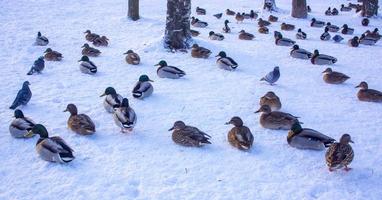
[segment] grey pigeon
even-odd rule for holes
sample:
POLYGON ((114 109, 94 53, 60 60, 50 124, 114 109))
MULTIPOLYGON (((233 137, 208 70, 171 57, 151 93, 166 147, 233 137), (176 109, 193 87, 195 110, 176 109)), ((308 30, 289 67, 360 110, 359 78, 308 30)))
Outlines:
POLYGON ((332 39, 337 43, 341 42, 344 38, 339 35, 335 35, 332 39))
POLYGON ((212 15, 218 19, 220 19, 222 17, 222 13, 220 13, 212 15))
POLYGON ((10 107, 10 109, 14 109, 21 105, 26 105, 30 100, 32 96, 32 93, 29 87, 30 83, 27 81, 26 80, 23 84, 22 89, 20 89, 14 101, 10 107))
POLYGON ((280 75, 279 67, 277 66, 276 66, 273 71, 269 72, 266 76, 260 79, 260 81, 265 81, 272 85, 279 79, 280 75))
POLYGON ((44 68, 45 67, 44 56, 43 58, 42 56, 38 58, 34 63, 30 70, 27 74, 27 75, 31 75, 36 72, 38 73, 42 73, 41 72, 44 68))

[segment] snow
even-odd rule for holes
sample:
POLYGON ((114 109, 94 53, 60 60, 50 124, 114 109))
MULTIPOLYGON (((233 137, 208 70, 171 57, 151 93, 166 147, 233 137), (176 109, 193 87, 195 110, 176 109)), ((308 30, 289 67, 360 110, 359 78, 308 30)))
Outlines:
MULTIPOLYGON (((187 53, 168 53, 162 46, 166 15, 166 0, 140 1, 141 20, 134 22, 127 19, 127 0, 108 1, 104 0, 83 1, 71 0, 4 0, 0 2, 1 11, 0 63, 2 104, 0 108, 2 133, 0 137, 2 163, 0 169, 0 199, 230 199, 381 199, 382 169, 381 104, 357 101, 355 85, 364 80, 368 82, 370 88, 382 90, 381 67, 381 41, 375 46, 348 47, 346 43, 352 36, 342 36, 346 39, 339 44, 330 41, 322 42, 319 38, 324 29, 309 27, 309 20, 290 18, 291 0, 276 1, 281 13, 273 13, 279 17, 279 22, 271 24, 269 35, 258 34, 256 21, 245 20, 243 24, 236 24, 234 17, 225 15, 219 20, 212 16, 228 8, 242 12, 261 8, 262 1, 195 0, 191 3, 194 15, 196 6, 207 8, 207 15, 197 17, 210 24, 206 29, 194 28, 202 33, 194 39, 199 45, 211 49, 214 55, 223 50, 239 63, 238 70, 231 72, 217 68, 214 56, 206 60, 193 58, 187 53), (344 133, 349 133, 355 142, 352 146, 356 154, 350 172, 338 171, 330 173, 327 169, 324 158, 325 152, 303 151, 289 147, 286 141, 287 131, 264 130, 258 123, 259 115, 252 113, 259 108, 258 99, 271 89, 282 99, 282 110, 300 117, 304 127, 312 128, 337 139, 344 133), (32 98, 27 106, 21 107, 25 115, 46 126, 51 135, 60 135, 75 151, 76 160, 68 164, 49 163, 40 159, 34 149, 38 136, 31 139, 14 139, 7 131, 14 112, 8 108, 25 79, 31 82, 32 98), (281 22, 292 23, 309 35, 306 41, 297 40, 300 47, 312 51, 317 48, 322 53, 335 56, 339 61, 331 67, 352 77, 344 85, 330 85, 323 82, 321 73, 328 66, 314 66, 309 61, 294 59, 289 56, 290 47, 279 47, 274 44, 273 31, 280 30, 281 22), (138 122, 132 134, 122 134, 102 105, 103 98, 99 97, 107 86, 113 86, 123 97, 128 97, 138 116, 138 122), (100 57, 90 59, 99 67, 95 76, 83 74, 79 71, 80 48, 85 42, 83 31, 89 29, 110 39, 109 47, 98 48, 103 52, 100 57), (176 120, 181 120, 211 135, 213 144, 202 148, 184 148, 173 143, 169 129, 176 120), (242 152, 230 146, 226 138, 231 126, 223 125, 233 116, 240 116, 253 133, 255 140, 253 148, 250 152, 242 152), (97 131, 95 135, 87 137, 76 135, 66 127, 66 122, 69 115, 63 111, 68 103, 75 103, 80 113, 86 113, 95 121, 97 131), (46 62, 46 67, 41 75, 26 76, 27 72, 35 59, 42 55, 46 48, 32 45, 38 30, 50 40, 49 47, 62 53, 65 58, 60 62, 46 62), (140 74, 148 74, 154 81, 154 95, 144 100, 132 99, 131 91, 140 74), (157 78, 155 64, 161 59, 186 71, 187 75, 179 80, 157 78), (226 18, 230 20, 231 34, 225 34, 224 41, 212 41, 208 39, 208 31, 220 32, 226 18), (258 80, 276 66, 280 66, 281 76, 275 87, 258 80), (123 53, 131 48, 140 55, 142 63, 136 66, 126 64, 123 53), (256 38, 252 41, 239 41, 237 33, 242 29, 255 34, 256 38)), ((310 1, 308 3, 314 11, 308 15, 341 26, 346 23, 355 30, 355 35, 359 35, 368 29, 382 28, 381 18, 372 18, 369 27, 361 27, 361 18, 352 12, 340 12, 339 16, 325 16, 324 11, 330 6, 339 8, 341 3, 348 4, 345 0, 310 1)), ((294 40, 296 31, 282 31, 283 36, 294 40)), ((267 20, 269 13, 265 12, 260 14, 267 20)))

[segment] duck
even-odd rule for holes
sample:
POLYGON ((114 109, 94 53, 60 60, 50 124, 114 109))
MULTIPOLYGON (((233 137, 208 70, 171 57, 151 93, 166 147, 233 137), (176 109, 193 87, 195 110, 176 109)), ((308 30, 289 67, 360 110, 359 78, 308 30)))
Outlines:
POLYGON ((223 13, 219 13, 212 15, 218 19, 220 19, 222 17, 223 13))
POLYGON ((114 108, 120 107, 121 103, 123 99, 123 97, 119 94, 116 91, 113 87, 107 87, 102 95, 99 96, 101 97, 106 96, 103 102, 103 105, 105 109, 108 113, 114 113, 114 108))
POLYGON ((157 64, 153 66, 159 66, 158 70, 157 68, 157 73, 158 77, 163 78, 177 79, 187 74, 182 70, 176 67, 172 66, 168 66, 166 61, 162 60, 157 64))
POLYGON ((259 27, 258 32, 262 34, 269 34, 269 29, 267 27, 263 26, 264 27, 259 27))
POLYGON ((71 103, 72 104, 68 104, 64 112, 68 112, 70 113, 70 117, 68 119, 67 124, 70 129, 74 132, 80 135, 91 135, 95 133, 96 131, 94 122, 91 119, 88 115, 84 114, 78 114, 78 111, 76 105, 71 103))
POLYGON ((100 55, 101 53, 101 51, 95 48, 88 46, 90 45, 86 43, 80 48, 84 48, 82 50, 82 54, 83 56, 96 57, 100 55))
POLYGON ((196 13, 199 15, 206 15, 206 9, 200 8, 201 7, 196 7, 196 13))
POLYGON ((140 63, 140 59, 139 55, 132 50, 129 50, 123 54, 126 55, 125 59, 128 64, 137 65, 141 64, 140 63))
POLYGON ((291 31, 295 29, 295 26, 291 24, 288 24, 283 22, 281 25, 281 30, 287 31, 291 31))
POLYGON ((228 57, 224 51, 220 51, 218 55, 214 57, 219 57, 216 62, 219 67, 219 68, 224 69, 230 71, 235 70, 238 66, 238 65, 232 58, 228 57))
POLYGON ((49 135, 47 129, 41 124, 37 124, 32 128, 31 133, 41 136, 40 137, 36 144, 36 150, 38 154, 43 160, 51 162, 66 163, 73 161, 75 158, 73 154, 73 150, 61 137, 57 136, 49 137, 49 135))
POLYGON ((208 23, 203 21, 201 21, 197 18, 192 17, 191 20, 191 25, 195 27, 204 28, 208 26, 208 23))
POLYGON ((367 82, 363 81, 355 88, 360 88, 360 89, 357 94, 357 96, 360 101, 373 102, 382 102, 382 92, 377 90, 371 89, 368 88, 368 86, 367 82))
POLYGON ((100 36, 102 37, 95 38, 93 41, 93 45, 97 47, 102 46, 108 46, 108 42, 110 40, 105 36, 100 36))
POLYGON ((239 34, 238 38, 242 40, 253 40, 255 37, 253 34, 245 32, 245 30, 241 30, 239 33, 239 34))
POLYGON ((223 32, 226 33, 230 33, 231 31, 230 27, 228 25, 229 22, 230 24, 229 20, 225 20, 224 23, 224 27, 222 29, 223 32))
POLYGON ((348 134, 343 134, 340 139, 340 142, 336 142, 331 145, 330 146, 327 151, 325 155, 326 163, 329 168, 329 171, 333 171, 336 169, 343 168, 344 166, 344 171, 348 171, 352 169, 347 166, 353 161, 354 156, 354 152, 350 144, 348 143, 354 143, 351 138, 352 137, 348 134))
POLYGON ((45 60, 50 61, 61 61, 63 57, 62 54, 56 51, 54 51, 50 48, 47 48, 44 53, 45 53, 44 58, 45 60))
POLYGON ((237 13, 229 9, 226 9, 226 15, 231 15, 231 16, 236 14, 237 13))
POLYGON ((364 18, 361 22, 362 26, 368 26, 369 24, 369 19, 368 18, 364 18))
POLYGON ((33 136, 35 135, 30 133, 30 132, 35 125, 36 124, 31 118, 24 116, 23 112, 21 110, 17 109, 14 112, 14 118, 9 126, 9 130, 12 137, 13 136, 15 138, 29 138, 33 136))
POLYGON ((328 27, 325 27, 324 32, 325 33, 321 34, 320 39, 323 41, 327 41, 331 39, 331 35, 328 33, 329 29, 328 27))
POLYGON ((238 12, 237 14, 236 12, 235 18, 238 24, 240 21, 242 23, 244 20, 244 16, 242 15, 238 12))
POLYGON ((325 12, 325 15, 330 16, 332 14, 330 6, 325 12))
POLYGON ((296 34, 296 39, 305 40, 307 38, 307 34, 304 32, 299 28, 297 33, 296 34))
POLYGON ((341 31, 342 34, 348 35, 352 35, 354 31, 354 29, 353 28, 349 28, 347 24, 345 24, 341 27, 343 28, 341 31))
POLYGON ((261 18, 259 18, 258 22, 258 26, 262 27, 265 26, 269 26, 271 23, 268 21, 264 20, 261 18))
POLYGON ((222 34, 216 33, 212 31, 210 31, 209 34, 209 39, 214 40, 222 41, 224 38, 224 36, 222 34))
POLYGON ((353 9, 349 7, 345 7, 344 4, 341 4, 341 6, 340 11, 343 12, 348 12, 352 10, 353 9))
POLYGON ((312 12, 311 8, 308 4, 307 6, 307 12, 310 13, 312 12))
POLYGON ((256 13, 252 10, 250 12, 250 16, 251 20, 254 20, 258 18, 258 14, 256 13))
POLYGON ((143 99, 150 96, 153 92, 154 89, 151 83, 149 82, 154 82, 146 75, 141 75, 139 78, 138 82, 135 85, 132 92, 134 98, 141 99, 143 99))
POLYGON ((243 19, 251 19, 251 14, 249 13, 244 13, 244 11, 241 15, 245 18, 243 19))
POLYGON ((313 27, 319 27, 317 28, 325 26, 325 22, 316 20, 315 18, 312 18, 310 26, 313 27))
POLYGON ((329 22, 327 22, 326 27, 327 29, 328 27, 328 31, 331 32, 338 32, 340 28, 338 26, 334 25, 333 25, 329 22))
POLYGON ((293 45, 291 52, 290 51, 290 56, 294 58, 303 59, 310 59, 313 55, 312 53, 304 49, 298 47, 300 46, 297 45, 293 45))
POLYGON ((348 45, 351 47, 358 47, 359 45, 359 38, 357 36, 353 37, 353 38, 348 40, 348 45))
POLYGON ((87 74, 96 74, 97 70, 97 66, 91 61, 90 61, 88 56, 82 56, 80 60, 77 61, 80 62, 80 66, 79 64, 80 70, 81 72, 87 74))
POLYGON ((211 144, 210 140, 211 136, 203 132, 197 128, 195 127, 186 125, 183 121, 176 121, 173 126, 173 127, 168 130, 169 131, 173 131, 172 134, 172 140, 177 144, 182 146, 191 147, 200 147, 206 144, 211 144))
POLYGON ((115 108, 115 111, 113 115, 113 118, 116 125, 121 128, 121 132, 124 133, 128 132, 133 130, 134 126, 135 126, 137 121, 137 117, 135 112, 133 108, 129 105, 129 100, 126 98, 125 97, 122 101, 121 106, 117 108, 115 108))
POLYGON ((269 83, 271 85, 273 85, 280 77, 280 71, 278 66, 276 66, 271 72, 267 73, 268 74, 259 80, 261 81, 265 81, 269 83))
POLYGON ((92 34, 90 30, 86 30, 84 33, 86 34, 85 37, 86 40, 90 42, 93 42, 95 39, 100 37, 100 35, 93 33, 92 34))
POLYGON ((335 43, 337 43, 341 42, 344 38, 341 36, 337 34, 338 35, 336 35, 331 39, 333 39, 335 43))
POLYGON ((275 35, 276 39, 275 40, 275 44, 278 46, 291 46, 295 44, 296 42, 292 40, 287 38, 282 38, 284 37, 280 34, 275 35))
POLYGON ((260 98, 259 106, 268 105, 271 109, 272 110, 276 111, 281 109, 282 105, 280 99, 274 92, 270 91, 260 98))
POLYGON ((240 150, 245 151, 250 150, 253 144, 254 139, 253 135, 248 127, 244 126, 241 118, 237 116, 233 116, 229 121, 225 123, 227 125, 232 124, 234 127, 229 131, 227 136, 228 140, 229 143, 234 147, 240 150))
POLYGON ((190 29, 191 35, 194 37, 198 37, 196 36, 200 35, 200 32, 192 29, 190 29))
POLYGON ((49 44, 49 39, 48 41, 47 37, 44 36, 40 33, 42 32, 38 32, 37 36, 35 40, 35 43, 34 44, 38 46, 45 46, 49 44))
POLYGON ((45 67, 45 63, 44 58, 45 57, 41 56, 36 60, 35 60, 33 65, 27 74, 28 75, 34 75, 32 74, 37 73, 39 74, 43 72, 41 71, 43 71, 45 67))
POLYGON ((324 82, 331 84, 339 84, 343 83, 350 78, 350 77, 342 73, 334 71, 333 72, 331 68, 327 68, 322 72, 323 74, 323 78, 324 82))
POLYGON ((381 36, 378 31, 378 28, 375 28, 372 33, 370 30, 368 30, 364 33, 367 38, 371 38, 375 40, 376 41, 380 40, 381 36))
POLYGON ((30 84, 29 81, 24 81, 22 87, 18 92, 15 99, 12 104, 9 108, 9 109, 13 109, 13 110, 17 108, 18 106, 22 105, 26 105, 30 100, 32 96, 32 93, 29 87, 30 84))
POLYGON ((320 54, 318 50, 316 50, 318 49, 314 50, 313 56, 311 58, 311 62, 312 64, 321 65, 329 65, 333 64, 337 62, 337 59, 331 56, 323 54, 320 54))
POLYGON ((278 111, 272 111, 269 105, 262 105, 259 110, 258 110, 254 113, 258 113, 262 112, 262 113, 259 120, 260 124, 263 128, 277 130, 279 129, 284 130, 290 130, 293 124, 297 122, 299 122, 297 117, 294 116, 288 113, 286 113, 278 111))
POLYGON ((365 34, 362 34, 360 38, 359 39, 359 44, 368 45, 375 45, 378 40, 374 39, 375 38, 365 36, 365 34))
POLYGON ((212 53, 209 49, 202 47, 195 43, 195 45, 194 43, 191 49, 191 56, 195 58, 208 58, 211 54, 212 53))
POLYGON ((331 15, 335 16, 339 14, 339 11, 335 8, 333 8, 331 14, 331 15))
POLYGON ((277 22, 278 21, 278 17, 271 15, 269 15, 268 20, 270 22, 277 22))
POLYGON ((275 31, 274 32, 274 38, 276 39, 281 37, 282 39, 282 35, 281 32, 275 31))
POLYGON ((288 133, 287 140, 288 144, 293 147, 299 149, 305 149, 321 151, 328 147, 335 142, 335 139, 334 139, 319 132, 315 130, 308 128, 302 128, 300 124, 301 123, 296 122, 292 126, 288 133))

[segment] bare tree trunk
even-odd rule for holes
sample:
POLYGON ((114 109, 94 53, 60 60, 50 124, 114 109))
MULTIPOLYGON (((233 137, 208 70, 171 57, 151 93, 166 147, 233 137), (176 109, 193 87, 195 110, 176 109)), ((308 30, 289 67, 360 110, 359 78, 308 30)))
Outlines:
POLYGON ((277 11, 277 7, 276 6, 275 0, 264 0, 263 10, 264 9, 265 9, 271 12, 273 11, 277 11))
POLYGON ((192 40, 190 29, 190 24, 191 4, 191 0, 167 0, 167 10, 166 27, 164 40, 164 44, 165 48, 174 49, 185 49, 190 48, 192 40))
POLYGON ((362 11, 361 13, 363 17, 373 17, 371 16, 377 15, 378 9, 379 8, 378 5, 378 0, 363 0, 362 3, 363 1, 362 7, 362 11))
POLYGON ((307 7, 306 0, 292 0, 292 11, 291 16, 295 18, 307 18, 307 7))
POLYGON ((139 18, 139 0, 128 0, 128 17, 134 21, 138 20, 139 18))

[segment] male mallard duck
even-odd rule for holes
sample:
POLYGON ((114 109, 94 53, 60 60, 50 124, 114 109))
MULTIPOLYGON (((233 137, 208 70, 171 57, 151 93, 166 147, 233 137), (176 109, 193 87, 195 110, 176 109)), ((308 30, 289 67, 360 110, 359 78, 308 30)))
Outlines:
POLYGON ((206 15, 206 9, 200 8, 201 7, 196 7, 196 13, 199 15, 206 15))
POLYGON ((312 12, 311 8, 308 4, 307 6, 307 12, 310 13, 312 12))
POLYGON ((207 134, 201 131, 197 128, 192 126, 188 126, 182 121, 176 121, 173 126, 173 127, 168 130, 168 131, 172 131, 173 130, 172 136, 172 140, 177 144, 184 146, 191 147, 199 147, 204 145, 205 144, 210 144, 212 143, 208 140, 212 137, 207 134))
POLYGON ((328 33, 329 29, 328 27, 325 27, 324 32, 325 33, 321 34, 320 39, 323 41, 327 41, 331 39, 331 35, 328 33))
POLYGON ((258 109, 255 113, 263 112, 262 113, 259 120, 260 124, 263 128, 272 129, 276 129, 289 130, 292 126, 294 123, 299 122, 297 118, 291 114, 278 111, 271 111, 271 108, 267 105, 262 105, 259 110, 258 109))
POLYGON ((375 38, 365 36, 365 34, 362 34, 360 38, 359 39, 359 44, 368 45, 375 45, 375 43, 379 40, 373 39, 375 38))
POLYGON ((259 101, 260 106, 264 105, 268 105, 271 109, 272 110, 280 110, 282 105, 280 99, 274 92, 270 91, 265 94, 265 95, 260 98, 260 103, 259 101))
POLYGON ((115 107, 115 111, 113 115, 114 120, 117 126, 118 126, 121 128, 121 132, 126 133, 124 132, 131 131, 132 131, 137 121, 137 117, 135 112, 134 109, 130 107, 129 102, 127 98, 124 98, 120 107, 116 108, 115 107))
POLYGON ((353 9, 349 7, 345 7, 344 4, 341 4, 341 6, 340 11, 344 12, 348 12, 352 10, 353 9))
POLYGON ((243 120, 239 117, 235 116, 230 119, 230 121, 225 123, 226 125, 231 124, 235 126, 229 131, 227 136, 228 138, 228 142, 234 147, 244 151, 248 150, 252 147, 254 139, 254 138, 249 128, 243 125, 243 120))
POLYGON ((176 67, 172 66, 168 66, 166 61, 162 60, 157 64, 153 66, 159 66, 157 70, 157 74, 160 78, 164 78, 177 79, 187 74, 182 70, 176 67))
POLYGON ((378 41, 381 37, 381 36, 378 31, 379 31, 378 28, 376 28, 372 31, 374 32, 370 32, 369 30, 364 33, 366 36, 367 37, 373 38, 378 41))
POLYGON ((134 52, 132 51, 134 50, 129 50, 125 53, 123 54, 126 55, 125 59, 128 64, 137 65, 140 63, 140 58, 138 54, 134 52))
POLYGON ((269 29, 268 28, 264 26, 265 27, 259 27, 258 32, 264 34, 269 34, 269 29))
POLYGON ((337 43, 341 42, 344 38, 343 37, 339 35, 336 35, 331 39, 335 40, 333 41, 337 43))
POLYGON ((362 26, 368 26, 369 24, 369 19, 368 18, 364 18, 361 22, 362 26))
POLYGON ((353 28, 349 28, 347 24, 345 24, 341 27, 343 28, 341 31, 342 34, 348 35, 352 35, 354 33, 354 29, 353 28))
POLYGON ((33 120, 27 117, 25 117, 22 111, 18 109, 16 109, 14 113, 14 115, 15 119, 13 120, 9 126, 9 130, 11 135, 16 138, 28 138, 35 135, 29 133, 32 129, 34 127, 35 123, 33 120))
POLYGON ((323 74, 323 79, 326 83, 333 84, 340 84, 344 82, 350 78, 350 77, 344 74, 339 72, 334 71, 333 72, 331 68, 327 68, 326 70, 322 72, 323 74))
POLYGON ((216 62, 219 67, 219 68, 231 71, 232 70, 236 69, 238 66, 238 65, 232 58, 228 57, 224 51, 220 51, 218 55, 214 57, 219 57, 216 62))
POLYGON ((347 167, 352 161, 354 157, 354 153, 352 148, 349 143, 355 143, 351 140, 351 136, 348 134, 343 134, 341 138, 339 143, 337 142, 331 145, 325 154, 326 162, 329 168, 329 171, 333 171, 340 168, 345 167, 344 170, 348 171, 352 169, 347 167))
POLYGON ((259 14, 255 13, 252 9, 250 12, 250 16, 251 20, 257 19, 258 15, 259 14))
POLYGON ((245 30, 241 30, 239 33, 239 39, 244 40, 253 40, 255 37, 253 34, 245 32, 245 30))
POLYGON ((109 39, 105 36, 101 36, 103 37, 98 37, 93 40, 93 45, 97 47, 102 46, 108 46, 108 43, 109 39))
POLYGON ((106 111, 110 113, 114 113, 114 108, 115 108, 119 107, 123 99, 123 97, 117 93, 115 89, 112 87, 107 87, 102 95, 99 96, 101 97, 106 96, 103 102, 103 105, 106 111))
POLYGON ((82 135, 91 135, 95 133, 95 126, 93 122, 90 117, 85 114, 78 114, 77 108, 76 105, 72 104, 68 104, 64 112, 68 112, 70 113, 70 117, 68 119, 67 124, 70 129, 76 133, 82 135))
POLYGON ((244 16, 242 15, 238 12, 237 14, 236 12, 235 18, 238 24, 240 21, 242 23, 244 20, 244 16))
POLYGON ((290 53, 290 56, 294 58, 303 59, 307 59, 311 58, 313 54, 310 52, 304 49, 298 47, 300 46, 296 45, 293 45, 292 49, 290 53))
POLYGON ((353 38, 348 40, 348 45, 351 47, 358 47, 359 45, 359 38, 357 36, 353 37, 353 38))
POLYGON ((195 27, 204 28, 208 26, 208 23, 206 22, 201 21, 197 18, 193 17, 191 19, 191 25, 195 27))
POLYGON ((35 73, 41 74, 40 73, 44 70, 45 66, 45 63, 44 58, 45 57, 41 56, 36 60, 35 60, 33 65, 30 70, 27 74, 27 75, 31 75, 35 73))
POLYGON ((50 137, 48 136, 48 132, 44 126, 40 124, 36 124, 32 129, 30 133, 37 134, 40 136, 36 144, 36 150, 40 157, 44 160, 52 162, 66 163, 71 161, 74 160, 73 150, 69 146, 61 137, 57 136, 50 137))
POLYGON ((305 32, 301 32, 303 31, 299 28, 297 33, 296 34, 296 39, 306 40, 305 39, 307 38, 307 34, 305 32))
POLYGON ((208 49, 197 45, 198 44, 193 44, 191 51, 191 56, 195 58, 208 58, 212 52, 208 49))
POLYGON ((101 53, 101 51, 95 48, 88 46, 90 45, 86 43, 81 47, 83 48, 82 51, 82 55, 87 56, 96 57, 100 55, 101 53))
POLYGON ((226 15, 234 15, 237 13, 229 9, 226 9, 226 15))
POLYGON ((97 71, 97 66, 92 62, 91 62, 87 56, 82 56, 80 60, 77 61, 80 62, 80 66, 79 64, 80 70, 81 72, 87 74, 95 74, 97 71))
POLYGON ((224 39, 224 36, 222 34, 216 33, 212 31, 210 31, 209 34, 209 39, 213 40, 217 40, 220 41, 224 39))
POLYGON ((86 30, 84 33, 86 34, 85 37, 86 40, 90 42, 93 42, 95 39, 100 37, 100 35, 93 33, 92 34, 90 30, 86 30))
POLYGON ((331 15, 335 16, 339 14, 339 11, 335 8, 333 8, 331 14, 331 15))
POLYGON ((318 50, 316 50, 318 49, 314 50, 313 56, 311 58, 311 62, 312 64, 321 65, 329 65, 333 64, 337 62, 337 59, 331 56, 323 54, 320 54, 318 50))
POLYGON ((307 128, 302 128, 300 124, 301 123, 296 122, 298 123, 293 124, 289 132, 288 131, 287 141, 290 146, 300 149, 320 150, 324 150, 325 148, 330 146, 331 144, 335 142, 335 140, 334 139, 319 132, 315 130, 307 128))
POLYGON ((268 17, 268 21, 273 22, 277 22, 278 21, 278 17, 271 15, 268 17))
POLYGON ((15 109, 19 106, 22 105, 26 105, 30 100, 32 96, 32 93, 29 87, 30 84, 29 81, 25 81, 22 86, 22 87, 18 92, 15 99, 12 104, 9 108, 11 109, 15 109))
POLYGON ((243 11, 242 15, 244 18, 245 19, 251 19, 251 14, 249 13, 244 13, 243 11))
POLYGON ((332 13, 330 6, 325 12, 325 15, 330 16, 332 13))
POLYGON ((225 20, 224 24, 224 28, 223 26, 222 31, 225 33, 230 33, 231 31, 230 26, 229 28, 228 23, 231 23, 227 20, 225 20))
POLYGON ((269 83, 271 85, 272 85, 279 79, 280 75, 279 67, 277 65, 272 71, 267 74, 267 75, 260 79, 260 81, 265 81, 269 83))
POLYGON ((63 57, 62 54, 56 51, 54 51, 50 48, 47 48, 45 52, 44 59, 48 61, 58 61, 62 60, 63 57))
POLYGON ((139 80, 134 87, 132 93, 133 93, 133 97, 140 99, 143 99, 149 96, 153 93, 153 89, 154 91, 152 84, 149 82, 153 82, 152 79, 151 81, 147 75, 141 75, 139 78, 139 80))
POLYGON ((364 81, 363 81, 355 88, 360 88, 359 92, 358 90, 357 96, 360 101, 373 102, 382 102, 382 92, 378 91, 379 90, 370 89, 368 88, 368 84, 364 81))
POLYGON ((192 29, 190 29, 191 35, 194 37, 198 37, 196 36, 200 35, 200 32, 192 29))
POLYGON ((326 27, 327 29, 328 27, 328 31, 331 32, 338 32, 340 28, 338 26, 334 25, 333 25, 329 22, 327 22, 326 27))
POLYGON ((220 19, 222 17, 223 13, 219 13, 212 15, 218 19, 220 19))
POLYGON ((296 42, 292 40, 287 38, 282 38, 284 37, 280 34, 275 34, 275 44, 279 46, 291 46, 295 44, 296 42))
POLYGON ((46 46, 49 42, 49 40, 44 36, 42 36, 41 32, 38 32, 35 42, 35 45, 42 46, 46 46))
POLYGON ((281 25, 281 30, 287 31, 291 31, 295 29, 295 26, 291 24, 288 24, 283 22, 281 25))
POLYGON ((312 18, 310 26, 313 27, 321 27, 325 26, 325 22, 316 20, 315 18, 312 18))
POLYGON ((265 26, 269 26, 271 23, 268 21, 264 20, 261 18, 259 18, 258 22, 258 26, 262 27, 265 26))

